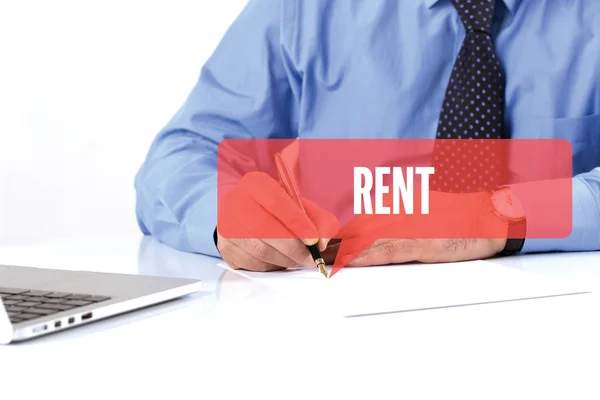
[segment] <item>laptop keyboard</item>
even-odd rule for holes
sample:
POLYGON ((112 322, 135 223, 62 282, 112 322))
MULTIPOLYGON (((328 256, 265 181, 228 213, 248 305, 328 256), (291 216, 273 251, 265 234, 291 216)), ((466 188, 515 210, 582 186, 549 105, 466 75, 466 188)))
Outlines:
POLYGON ((77 308, 106 301, 111 299, 110 297, 81 294, 43 291, 9 288, 0 287, 0 295, 9 317, 12 323, 19 323, 77 308))

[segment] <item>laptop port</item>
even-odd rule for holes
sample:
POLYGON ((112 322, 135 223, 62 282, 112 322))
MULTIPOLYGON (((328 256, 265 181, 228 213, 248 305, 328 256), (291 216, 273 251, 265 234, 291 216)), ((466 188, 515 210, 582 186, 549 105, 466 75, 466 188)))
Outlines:
POLYGON ((54 327, 56 328, 60 328, 61 326, 61 321, 57 321, 54 323, 54 327))
POLYGON ((88 312, 90 313, 83 314, 81 317, 82 321, 84 321, 92 318, 92 312, 88 312))
POLYGON ((35 333, 43 332, 43 331, 47 330, 47 325, 43 325, 41 326, 40 326, 33 328, 32 332, 35 333))
POLYGON ((74 317, 70 317, 68 320, 68 321, 69 324, 73 324, 75 322, 75 318, 74 317))

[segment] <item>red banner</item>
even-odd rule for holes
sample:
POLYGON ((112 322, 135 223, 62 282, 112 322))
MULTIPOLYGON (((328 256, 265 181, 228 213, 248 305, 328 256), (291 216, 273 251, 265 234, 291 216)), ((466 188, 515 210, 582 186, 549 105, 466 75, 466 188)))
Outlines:
POLYGON ((569 142, 562 140, 379 140, 375 139, 355 140, 300 139, 296 140, 235 140, 221 141, 218 152, 218 231, 225 238, 338 238, 341 243, 331 276, 377 239, 402 238, 506 238, 506 223, 492 211, 489 191, 509 184, 513 188, 527 216, 526 238, 562 238, 570 235, 572 214, 572 150, 569 142), (275 162, 275 153, 280 152, 294 179, 305 209, 301 210, 284 189, 275 162))

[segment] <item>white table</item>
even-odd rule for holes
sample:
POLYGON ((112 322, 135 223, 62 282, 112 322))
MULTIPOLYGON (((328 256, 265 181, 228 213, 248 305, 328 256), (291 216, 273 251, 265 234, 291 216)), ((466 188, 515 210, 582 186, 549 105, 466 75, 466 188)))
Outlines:
MULTIPOLYGON (((205 282, 204 291, 188 298, 21 344, 0 347, 0 399, 23 398, 126 399, 133 398, 188 399, 264 398, 285 399, 391 398, 398 399, 600 399, 599 373, 600 349, 600 303, 595 292, 589 294, 345 319, 324 319, 313 315, 300 303, 217 266, 219 259, 178 252, 148 237, 75 238, 0 247, 0 263, 55 268, 200 278, 205 282)), ((494 261, 510 267, 587 283, 600 289, 600 253, 524 255, 494 261)))

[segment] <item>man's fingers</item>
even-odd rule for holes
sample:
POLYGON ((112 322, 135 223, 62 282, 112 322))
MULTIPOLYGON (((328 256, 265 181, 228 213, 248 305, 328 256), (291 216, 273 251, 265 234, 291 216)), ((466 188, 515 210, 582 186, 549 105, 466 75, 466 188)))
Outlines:
POLYGON ((227 212, 223 211, 223 218, 227 218, 228 224, 235 227, 239 234, 237 239, 232 239, 242 249, 256 258, 271 264, 279 265, 289 268, 294 268, 307 265, 306 258, 310 256, 305 244, 299 239, 295 238, 294 233, 272 214, 252 198, 245 196, 243 207, 228 207, 227 212))
POLYGON ((218 229, 220 234, 226 237, 235 238, 262 238, 266 237, 277 238, 287 238, 294 237, 292 232, 274 215, 267 209, 244 192, 237 188, 222 198, 219 204, 219 218, 218 229))
POLYGON ((250 254, 246 252, 232 241, 230 240, 224 239, 223 244, 219 243, 219 246, 223 259, 234 269, 262 272, 285 270, 286 268, 279 265, 271 264, 256 258, 250 254))
POLYGON ((416 240, 404 239, 379 239, 371 246, 365 250, 346 265, 350 267, 360 267, 404 263, 414 261, 418 258, 418 248, 416 240))
MULTIPOLYGON (((271 220, 267 220, 265 225, 259 227, 265 232, 257 237, 274 237, 268 232, 277 229, 272 229, 270 224, 275 224, 271 221, 280 221, 293 235, 292 237, 300 238, 308 245, 314 244, 319 237, 319 232, 314 224, 309 217, 303 212, 279 183, 265 173, 259 172, 252 172, 244 176, 240 182, 239 189, 247 196, 252 199, 275 217, 271 220)), ((278 234, 277 237, 283 237, 278 234)), ((250 203, 246 201, 243 203, 250 203)))
MULTIPOLYGON (((267 174, 260 172, 252 172, 244 176, 237 187, 220 200, 219 226, 224 235, 231 237, 289 239, 298 238, 306 245, 312 245, 317 244, 321 250, 325 249, 329 239, 339 230, 339 222, 335 216, 307 199, 302 199, 305 212, 296 204, 282 186, 267 174)), ((304 252, 295 245, 291 250, 293 255, 292 259, 303 266, 303 258, 298 253, 304 252)), ((280 251, 287 255, 285 248, 280 251)))
POLYGON ((302 248, 307 251, 305 246, 300 240, 284 239, 235 239, 231 241, 243 251, 254 258, 269 264, 287 268, 296 268, 307 263, 306 259, 298 262, 289 257, 300 258, 302 248), (293 242, 300 245, 294 247, 293 242), (300 251, 296 250, 300 247, 300 251))
MULTIPOLYGON (((296 268, 300 266, 313 266, 307 261, 311 256, 305 244, 299 239, 294 238, 293 234, 283 223, 267 212, 257 203, 250 198, 245 210, 232 211, 235 213, 234 222, 242 226, 250 222, 245 216, 246 213, 260 214, 257 218, 261 218, 261 224, 269 224, 279 234, 274 237, 272 235, 262 239, 253 239, 264 237, 266 235, 260 235, 261 232, 255 232, 255 236, 249 236, 245 238, 233 239, 237 246, 254 257, 267 263, 282 266, 288 268, 296 268)), ((254 226, 248 226, 248 230, 261 228, 254 226)))
POLYGON ((262 260, 279 265, 285 266, 288 268, 296 268, 300 266, 309 268, 316 267, 309 251, 305 244, 298 239, 263 239, 263 241, 277 253, 277 260, 280 262, 275 262, 275 258, 272 259, 266 258, 262 260), (283 263, 285 259, 285 264, 283 263))

